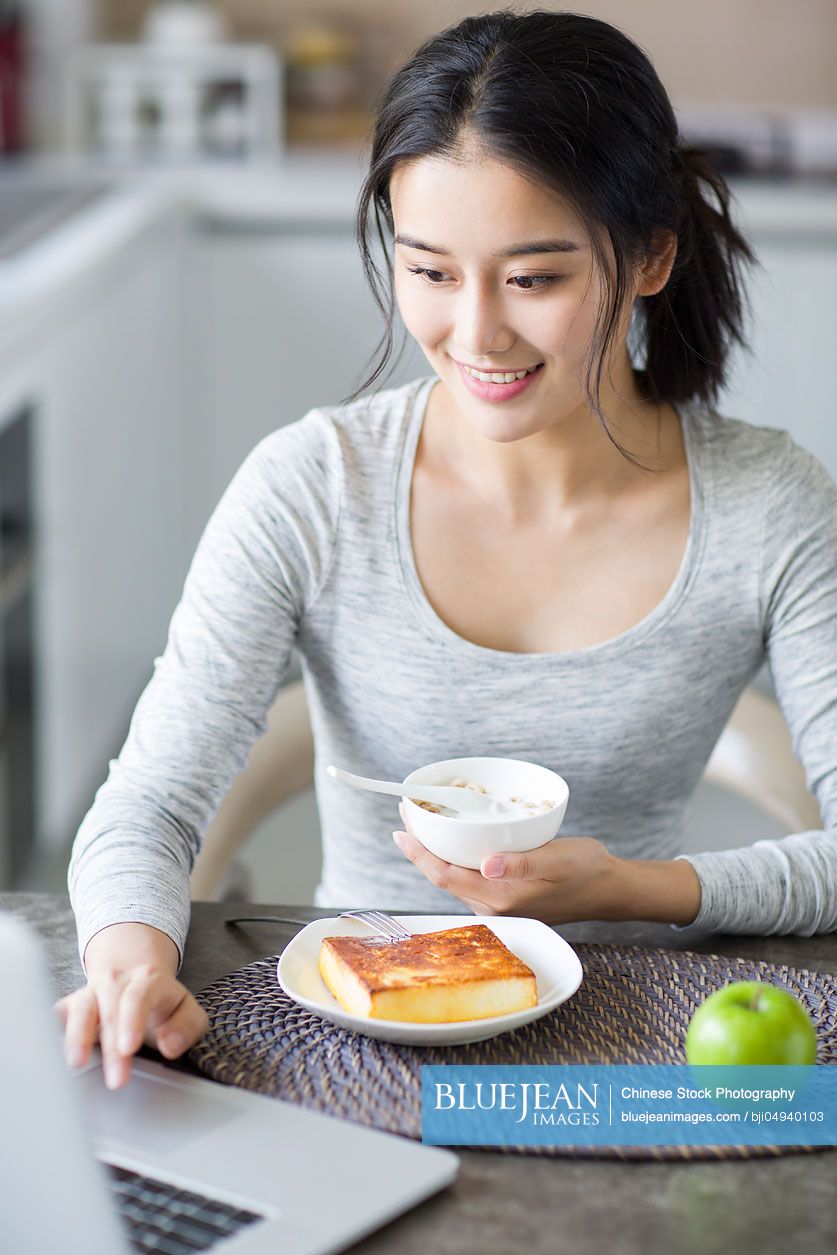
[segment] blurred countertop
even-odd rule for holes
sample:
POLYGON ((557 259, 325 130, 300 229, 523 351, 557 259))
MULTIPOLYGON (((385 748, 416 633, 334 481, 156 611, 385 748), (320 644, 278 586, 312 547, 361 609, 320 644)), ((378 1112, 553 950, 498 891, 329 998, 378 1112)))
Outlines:
POLYGON ((48 229, 30 237, 22 248, 4 253, 0 236, 0 360, 26 349, 33 340, 49 335, 125 267, 165 241, 177 246, 177 232, 200 221, 209 228, 264 229, 283 225, 336 226, 350 232, 363 169, 360 158, 344 152, 324 157, 321 151, 292 156, 263 167, 199 166, 174 170, 158 169, 126 170, 104 168, 100 163, 58 160, 0 164, 0 220, 3 216, 3 191, 25 183, 82 191, 86 183, 107 189, 62 217, 53 216, 48 229))
POLYGON ((360 159, 342 153, 324 158, 321 152, 286 158, 273 164, 243 167, 199 166, 175 169, 119 170, 91 163, 58 161, 0 164, 0 210, 4 188, 26 183, 82 189, 86 182, 107 189, 12 255, 0 255, 0 310, 11 297, 22 299, 71 276, 157 223, 184 216, 217 222, 266 223, 297 220, 350 222, 363 171, 360 159))
MULTIPOLYGON (((108 186, 104 194, 79 207, 12 254, 0 256, 0 355, 24 334, 45 330, 44 317, 60 315, 66 301, 75 301, 134 250, 144 247, 177 224, 198 224, 210 231, 261 232, 293 226, 352 231, 356 200, 364 172, 365 156, 344 151, 295 150, 273 163, 254 166, 200 166, 176 169, 111 170, 95 162, 45 160, 0 167, 0 208, 7 180, 59 179, 82 186, 85 180, 108 186)), ((789 237, 803 246, 807 239, 832 240, 837 248, 837 178, 730 178, 737 215, 745 232, 752 238, 789 237)))

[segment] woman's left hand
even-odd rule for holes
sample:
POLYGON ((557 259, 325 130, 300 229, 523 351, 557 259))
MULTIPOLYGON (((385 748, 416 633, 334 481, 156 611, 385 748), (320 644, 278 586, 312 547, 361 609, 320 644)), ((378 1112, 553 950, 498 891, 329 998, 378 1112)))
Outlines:
MULTIPOLYGON (((433 884, 459 898, 477 914, 514 915, 536 918, 550 924, 612 918, 620 860, 612 855, 600 841, 591 837, 562 837, 536 849, 522 853, 495 854, 484 860, 478 872, 448 863, 434 855, 409 831, 396 831, 392 835, 402 852, 433 884)), ((403 809, 399 807, 403 823, 408 828, 403 809)))

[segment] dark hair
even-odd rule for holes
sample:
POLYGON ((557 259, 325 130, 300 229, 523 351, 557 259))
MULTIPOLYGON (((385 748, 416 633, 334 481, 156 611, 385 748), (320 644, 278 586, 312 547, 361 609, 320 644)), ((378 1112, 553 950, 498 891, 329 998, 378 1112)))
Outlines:
POLYGON ((400 163, 432 155, 456 155, 466 130, 482 148, 530 179, 568 196, 588 223, 594 256, 609 295, 597 321, 583 383, 592 410, 617 448, 600 405, 601 375, 623 312, 631 268, 645 257, 655 228, 674 230, 678 241, 677 257, 667 285, 655 296, 640 297, 640 346, 645 356, 644 387, 650 399, 673 402, 697 398, 712 403, 725 380, 729 350, 734 340, 745 347, 742 264, 757 259, 731 220, 727 184, 699 149, 680 146, 677 122, 669 98, 646 54, 626 35, 604 21, 575 13, 538 10, 522 14, 503 11, 468 18, 427 40, 393 76, 382 94, 373 126, 370 168, 359 197, 356 230, 366 277, 385 322, 385 331, 373 354, 374 370, 352 396, 352 400, 382 375, 392 354, 395 307, 392 258, 387 248, 394 230, 389 192, 392 175, 400 163), (375 261, 370 219, 373 215, 385 261, 385 274, 375 261), (615 276, 610 273, 603 232, 609 238, 615 260, 615 276))

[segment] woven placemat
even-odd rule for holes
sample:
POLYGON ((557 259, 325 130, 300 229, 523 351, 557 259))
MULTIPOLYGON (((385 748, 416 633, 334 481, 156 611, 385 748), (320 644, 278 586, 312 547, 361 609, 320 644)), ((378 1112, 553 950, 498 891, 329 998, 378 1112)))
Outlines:
MULTIPOLYGON (((818 1029, 819 1063, 837 1063, 837 978, 796 968, 722 956, 615 945, 576 944, 585 978, 576 994, 554 1012, 511 1033, 468 1045, 424 1048, 384 1043, 332 1024, 294 1003, 279 987, 276 975, 277 955, 261 959, 209 985, 197 997, 210 1019, 209 1031, 190 1052, 191 1062, 208 1077, 383 1130, 419 1139, 421 1135, 421 1065, 426 1064, 667 1064, 684 1062, 685 1033, 692 1013, 708 994, 730 982, 757 979, 785 987, 807 1007, 818 1029)), ((557 1157, 672 1160, 735 1159, 822 1151, 829 1147, 747 1146, 537 1146, 484 1148, 501 1152, 557 1157)))

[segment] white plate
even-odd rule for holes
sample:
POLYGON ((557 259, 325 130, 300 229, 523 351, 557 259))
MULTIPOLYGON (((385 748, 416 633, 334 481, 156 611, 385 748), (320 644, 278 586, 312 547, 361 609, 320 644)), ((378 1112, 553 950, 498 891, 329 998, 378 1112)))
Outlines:
POLYGON ((374 936, 369 927, 357 920, 330 918, 313 921, 298 933, 280 956, 277 971, 280 986, 294 1001, 328 1021, 380 1040, 412 1045, 451 1045, 480 1041, 518 1028, 551 1012, 576 992, 583 978, 581 962, 569 944, 543 922, 527 918, 495 916, 432 915, 398 916, 399 920, 414 934, 478 924, 489 926, 506 946, 533 970, 537 981, 538 1003, 533 1007, 494 1017, 438 1024, 385 1020, 349 1014, 335 1000, 317 970, 321 941, 328 936, 374 936))

